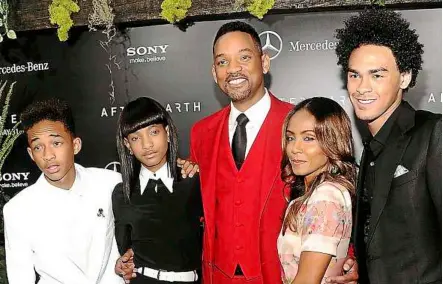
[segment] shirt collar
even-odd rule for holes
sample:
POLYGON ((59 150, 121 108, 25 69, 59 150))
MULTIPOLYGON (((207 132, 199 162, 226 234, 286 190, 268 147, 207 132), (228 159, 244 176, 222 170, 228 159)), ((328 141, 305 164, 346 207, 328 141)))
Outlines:
POLYGON ((155 173, 146 168, 142 165, 140 172, 139 179, 140 177, 140 185, 142 190, 145 188, 150 179, 152 179, 156 180, 161 179, 164 184, 171 193, 173 192, 173 180, 172 176, 169 171, 168 167, 168 163, 166 163, 156 172, 155 173))
POLYGON ((39 187, 43 188, 43 189, 62 194, 73 194, 77 195, 82 196, 87 187, 86 186, 82 186, 81 184, 84 179, 83 174, 83 170, 84 168, 80 165, 75 163, 74 165, 75 169, 75 179, 73 184, 71 188, 67 190, 65 189, 60 188, 53 185, 48 182, 44 174, 45 173, 42 173, 36 183, 39 187))
MULTIPOLYGON (((271 101, 269 93, 265 87, 265 93, 263 97, 256 103, 244 112, 243 113, 248 117, 249 121, 246 127, 251 126, 256 126, 260 127, 263 123, 270 109, 271 105, 271 101)), ((229 125, 233 126, 237 124, 236 119, 242 112, 235 108, 235 107, 231 101, 231 109, 229 117, 229 125)))
POLYGON ((392 114, 383 125, 376 135, 370 139, 369 146, 371 150, 374 157, 376 158, 381 152, 387 143, 388 141, 389 136, 392 131, 394 125, 401 111, 402 106, 403 102, 394 110, 392 114))

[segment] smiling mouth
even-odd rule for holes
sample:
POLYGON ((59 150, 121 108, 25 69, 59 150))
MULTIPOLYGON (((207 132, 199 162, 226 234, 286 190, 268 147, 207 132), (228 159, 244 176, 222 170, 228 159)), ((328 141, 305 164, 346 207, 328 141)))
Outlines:
POLYGON ((245 78, 235 78, 237 79, 232 79, 228 80, 228 84, 232 86, 238 86, 246 82, 248 80, 245 78))
POLYGON ((359 103, 364 105, 368 105, 376 101, 376 99, 364 99, 366 100, 360 99, 356 99, 359 103))

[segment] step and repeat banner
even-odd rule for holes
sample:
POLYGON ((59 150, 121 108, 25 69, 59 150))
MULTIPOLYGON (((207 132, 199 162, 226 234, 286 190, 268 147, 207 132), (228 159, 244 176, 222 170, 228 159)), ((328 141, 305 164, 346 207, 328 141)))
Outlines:
MULTIPOLYGON (((20 111, 35 100, 57 96, 68 101, 73 108, 78 134, 83 139, 83 148, 76 161, 84 165, 119 170, 116 153, 115 136, 117 119, 125 103, 140 96, 150 96, 161 102, 171 114, 180 132, 180 153, 182 157, 188 156, 189 131, 193 123, 225 106, 230 101, 220 92, 211 75, 212 55, 212 42, 219 27, 227 21, 196 22, 184 32, 171 25, 164 25, 130 28, 118 32, 109 46, 105 44, 106 38, 103 33, 74 29, 68 43, 58 42, 55 30, 21 33, 16 41, 8 40, 0 44, 0 79, 16 82, 4 136, 18 119, 20 111)), ((244 19, 256 28, 260 35, 263 47, 271 56, 271 73, 265 77, 267 86, 279 99, 295 104, 305 98, 316 96, 329 97, 340 103, 355 121, 354 117, 334 51, 337 42, 334 37, 335 30, 343 26, 343 21, 356 11, 346 12, 325 12, 266 16, 264 20, 244 19)), ((415 108, 441 113, 442 63, 442 40, 441 9, 401 10, 404 16, 417 31, 424 46, 424 64, 418 78, 417 85, 407 93, 406 98, 415 108)), ((40 173, 26 152, 26 140, 22 134, 7 160, 0 178, 0 184, 10 196, 36 181, 40 173)), ((357 158, 361 152, 361 135, 354 122, 354 130, 357 158)))

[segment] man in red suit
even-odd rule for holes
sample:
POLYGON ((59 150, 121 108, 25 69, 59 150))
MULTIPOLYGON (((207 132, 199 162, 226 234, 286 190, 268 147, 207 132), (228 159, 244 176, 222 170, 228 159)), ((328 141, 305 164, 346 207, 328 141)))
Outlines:
MULTIPOLYGON (((215 81, 223 92, 231 98, 231 104, 196 123, 191 130, 191 160, 199 165, 205 221, 203 248, 203 284, 228 284, 232 283, 269 284, 281 283, 281 272, 277 249, 277 240, 286 206, 284 187, 280 174, 282 125, 287 114, 293 106, 277 99, 264 87, 264 76, 270 69, 270 57, 262 51, 259 36, 251 26, 243 22, 230 22, 220 28, 214 40, 212 73, 215 81)), ((131 255, 127 253, 116 265, 116 272, 123 275, 129 280, 132 276, 122 268, 131 255)), ((348 277, 334 283, 356 283, 356 273, 353 273, 348 277)))
POLYGON ((230 105, 196 123, 191 130, 191 159, 199 165, 200 171, 205 220, 205 226, 203 256, 203 280, 205 284, 250 283, 281 283, 281 275, 276 243, 286 205, 279 166, 281 158, 281 130, 285 116, 293 105, 280 101, 264 88, 264 75, 269 71, 270 57, 262 52, 258 34, 251 26, 242 22, 230 22, 220 28, 214 40, 213 51, 214 63, 212 69, 214 79, 220 88, 232 100, 230 105))

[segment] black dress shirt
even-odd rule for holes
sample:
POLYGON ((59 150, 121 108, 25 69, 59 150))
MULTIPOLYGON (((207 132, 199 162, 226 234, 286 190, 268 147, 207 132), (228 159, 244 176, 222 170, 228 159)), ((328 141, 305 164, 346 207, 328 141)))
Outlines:
POLYGON ((400 107, 398 107, 392 114, 377 133, 374 137, 366 138, 364 144, 366 157, 365 161, 366 165, 362 168, 366 169, 364 176, 362 200, 365 209, 364 226, 364 241, 367 245, 368 238, 371 215, 371 203, 376 190, 374 187, 376 178, 375 173, 375 167, 380 166, 377 159, 385 147, 394 124, 400 112, 400 107))
POLYGON ((359 195, 360 208, 358 212, 357 220, 358 224, 357 228, 359 232, 357 235, 359 239, 357 242, 358 246, 357 251, 357 256, 360 267, 360 280, 364 283, 369 283, 366 265, 366 246, 368 246, 371 217, 371 205, 374 194, 377 194, 375 187, 374 189, 376 176, 375 173, 375 168, 377 164, 377 159, 388 141, 389 135, 398 116, 400 111, 400 106, 393 113, 374 137, 369 137, 365 138, 363 143, 364 147, 364 151, 361 159, 360 170, 362 173, 363 180, 358 183, 362 185, 357 189, 361 191, 359 195))

